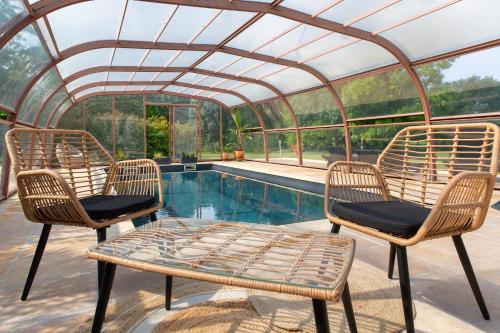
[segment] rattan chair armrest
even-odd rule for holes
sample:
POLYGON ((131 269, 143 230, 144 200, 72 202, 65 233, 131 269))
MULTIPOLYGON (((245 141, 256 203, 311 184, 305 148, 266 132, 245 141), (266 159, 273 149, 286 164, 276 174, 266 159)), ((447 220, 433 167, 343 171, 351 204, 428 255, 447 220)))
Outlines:
POLYGON ((337 223, 339 219, 331 214, 331 201, 357 202, 370 201, 374 201, 374 196, 386 200, 390 200, 389 191, 383 175, 377 167, 371 164, 362 162, 342 161, 337 161, 330 166, 325 177, 324 206, 324 211, 327 218, 331 221, 337 223), (335 190, 342 191, 342 197, 336 197, 335 190))
POLYGON ((154 195, 157 188, 159 200, 157 207, 160 208, 163 204, 163 196, 161 172, 159 165, 154 161, 150 159, 140 159, 136 160, 127 160, 118 162, 113 165, 110 170, 110 175, 105 190, 105 194, 110 194, 114 193, 118 194, 141 195, 154 195))
POLYGON ((426 220, 420 228, 418 232, 412 239, 412 241, 419 241, 425 238, 428 239, 450 235, 460 234, 478 229, 484 222, 494 188, 495 180, 495 176, 488 172, 470 172, 466 171, 459 174, 450 181, 441 194, 432 209, 426 220))
POLYGON ((57 173, 48 169, 20 171, 17 175, 18 194, 25 214, 28 219, 34 222, 51 223, 86 224, 91 228, 99 227, 99 224, 92 221, 79 201, 75 193, 64 179, 57 173))

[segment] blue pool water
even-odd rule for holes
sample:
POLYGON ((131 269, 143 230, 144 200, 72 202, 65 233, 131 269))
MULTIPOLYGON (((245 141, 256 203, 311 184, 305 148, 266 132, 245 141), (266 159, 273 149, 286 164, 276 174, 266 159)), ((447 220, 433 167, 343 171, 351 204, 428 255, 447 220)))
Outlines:
POLYGON ((321 196, 295 190, 215 171, 201 171, 197 172, 168 173, 163 174, 164 207, 158 212, 158 216, 169 216, 245 222, 262 224, 279 225, 321 219, 325 218, 323 211, 323 200, 321 196))

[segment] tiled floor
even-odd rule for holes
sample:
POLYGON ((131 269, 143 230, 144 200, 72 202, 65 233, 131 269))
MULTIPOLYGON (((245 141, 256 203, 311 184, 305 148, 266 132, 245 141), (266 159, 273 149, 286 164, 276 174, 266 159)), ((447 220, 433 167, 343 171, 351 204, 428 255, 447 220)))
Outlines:
MULTIPOLYGON (((19 297, 42 226, 28 222, 24 217, 18 200, 14 197, 0 203, 0 332, 66 332, 83 319, 93 314, 96 299, 95 262, 84 258, 85 249, 95 242, 95 232, 91 230, 54 226, 28 302, 20 302, 19 297)), ((479 312, 450 238, 426 242, 408 249, 413 292, 417 313, 416 327, 423 332, 500 332, 500 246, 497 241, 500 237, 500 212, 491 208, 485 225, 478 231, 465 235, 464 239, 492 317, 492 321, 484 321, 479 312)), ((362 261, 384 271, 387 267, 388 245, 384 242, 342 229, 342 233, 352 235, 357 241, 356 261, 362 261)), ((227 162, 230 166, 323 183, 325 170, 301 168, 252 162, 227 162)), ((118 269, 113 290, 112 301, 122 298, 132 290, 137 290, 163 281, 161 276, 137 272, 127 269, 118 269)), ((293 225, 290 227, 330 231, 328 221, 315 221, 293 225)), ((110 229, 109 234, 124 232, 132 223, 123 223, 110 229)), ((500 193, 496 193, 494 202, 500 199, 500 193)))

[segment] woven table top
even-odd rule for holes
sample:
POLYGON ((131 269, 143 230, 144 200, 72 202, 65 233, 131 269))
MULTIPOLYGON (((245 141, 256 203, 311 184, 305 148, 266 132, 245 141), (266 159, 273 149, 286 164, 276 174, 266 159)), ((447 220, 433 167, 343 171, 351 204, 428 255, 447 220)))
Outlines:
POLYGON ((176 218, 165 218, 143 226, 92 247, 86 252, 89 258, 95 259, 145 271, 228 285, 286 293, 327 300, 337 300, 341 293, 353 260, 355 244, 353 239, 327 233, 293 231, 289 228, 251 224, 176 218))

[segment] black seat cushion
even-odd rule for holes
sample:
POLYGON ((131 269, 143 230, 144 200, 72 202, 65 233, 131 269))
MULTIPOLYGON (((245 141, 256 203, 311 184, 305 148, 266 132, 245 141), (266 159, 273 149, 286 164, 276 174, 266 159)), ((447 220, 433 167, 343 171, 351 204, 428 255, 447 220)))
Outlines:
POLYGON ((332 212, 340 218, 361 225, 376 229, 383 232, 405 237, 410 237, 416 234, 418 230, 427 217, 431 210, 428 208, 422 207, 414 203, 397 201, 376 201, 372 202, 342 203, 336 203, 332 205, 332 212))
POLYGON ((152 207, 155 203, 155 197, 146 195, 94 195, 81 199, 80 202, 91 219, 96 220, 111 219, 126 214, 132 213, 152 207))

